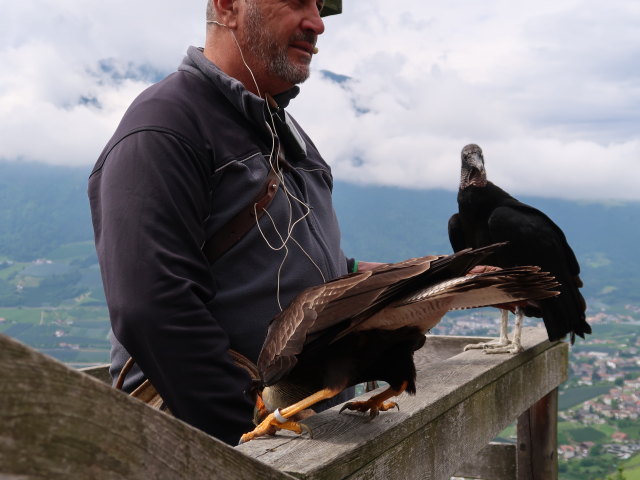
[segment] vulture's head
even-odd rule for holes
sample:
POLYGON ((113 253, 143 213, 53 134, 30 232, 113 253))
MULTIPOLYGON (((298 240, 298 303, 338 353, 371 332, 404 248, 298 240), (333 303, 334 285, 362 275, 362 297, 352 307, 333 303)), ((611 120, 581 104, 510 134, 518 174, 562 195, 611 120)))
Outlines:
POLYGON ((460 191, 470 186, 484 187, 487 183, 486 173, 484 165, 484 160, 481 148, 477 145, 473 144, 469 144, 462 149, 461 156, 462 163, 461 172, 460 191))

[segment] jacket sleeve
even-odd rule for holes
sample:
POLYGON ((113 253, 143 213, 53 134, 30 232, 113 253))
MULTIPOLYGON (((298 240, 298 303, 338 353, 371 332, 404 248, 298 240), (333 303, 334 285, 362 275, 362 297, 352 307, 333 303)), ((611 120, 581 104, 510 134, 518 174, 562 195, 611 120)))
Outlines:
POLYGON ((89 181, 89 191, 97 248, 114 334, 136 361, 176 417, 230 444, 236 444, 241 434, 251 429, 252 404, 244 393, 250 382, 248 374, 233 363, 228 354, 229 342, 227 336, 208 308, 214 296, 214 280, 201 249, 205 239, 204 223, 210 208, 209 171, 205 161, 183 141, 170 133, 154 131, 143 131, 127 136, 109 152, 102 165, 93 172, 89 181))

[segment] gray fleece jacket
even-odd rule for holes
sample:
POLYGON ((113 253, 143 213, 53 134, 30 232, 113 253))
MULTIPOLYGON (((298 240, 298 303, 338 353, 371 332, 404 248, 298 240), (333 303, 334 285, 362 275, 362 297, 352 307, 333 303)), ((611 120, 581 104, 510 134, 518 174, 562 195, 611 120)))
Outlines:
MULTIPOLYGON (((288 143, 286 157, 292 168, 284 171, 284 183, 258 224, 211 266, 201 250, 204 242, 254 199, 268 175, 273 136, 267 126, 270 117, 263 100, 247 91, 240 82, 224 74, 196 48, 191 46, 179 70, 143 92, 131 105, 98 160, 89 179, 89 194, 96 244, 113 331, 112 372, 116 376, 130 354, 141 369, 129 377, 125 388, 130 391, 146 377, 153 383, 175 416, 229 443, 236 443, 242 433, 251 429, 251 403, 244 393, 250 378, 231 361, 227 352, 230 347, 256 362, 270 319, 302 289, 347 273, 347 262, 340 248, 340 234, 331 199, 332 179, 330 169, 301 127, 281 110, 278 116, 290 128, 278 131, 283 143, 288 143)), ((283 109, 298 92, 297 87, 275 99, 283 109)))

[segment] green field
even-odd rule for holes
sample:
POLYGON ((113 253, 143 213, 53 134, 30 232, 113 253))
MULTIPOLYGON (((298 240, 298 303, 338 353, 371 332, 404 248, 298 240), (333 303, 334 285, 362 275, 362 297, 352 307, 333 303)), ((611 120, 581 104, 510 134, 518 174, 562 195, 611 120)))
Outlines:
POLYGON ((620 430, 628 435, 630 439, 636 440, 640 440, 640 422, 629 422, 633 425, 621 427, 620 430))
POLYGON ((101 279, 93 242, 87 241, 66 244, 58 247, 44 257, 47 261, 38 261, 8 264, 7 262, 0 264, 0 307, 56 307, 81 303, 87 307, 104 306, 105 302, 101 279))
POLYGON ((3 326, 6 327, 10 324, 15 323, 20 323, 35 324, 39 322, 41 317, 41 308, 19 308, 0 308, 0 317, 5 319, 4 323, 0 323, 0 333, 2 332, 3 326))
POLYGON ((47 257, 52 260, 72 260, 78 258, 84 258, 95 254, 95 245, 93 241, 86 241, 84 242, 78 242, 66 244, 59 247, 52 251, 47 257))
POLYGON ((640 480, 640 453, 621 464, 621 466, 624 470, 624 476, 626 480, 640 480))
POLYGON ((559 396, 558 405, 559 410, 564 410, 580 404, 588 400, 608 392, 613 387, 610 385, 598 385, 594 386, 585 386, 575 387, 564 390, 561 391, 559 396))
POLYGON ((573 441, 578 443, 585 442, 600 442, 606 439, 607 435, 606 435, 597 429, 592 427, 580 427, 578 428, 573 428, 567 431, 566 433, 573 441))
POLYGON ((0 322, 0 333, 7 335, 35 348, 44 353, 64 362, 76 365, 89 365, 105 363, 109 362, 109 355, 110 345, 107 338, 110 326, 106 307, 90 307, 72 306, 68 307, 46 308, 42 307, 36 308, 19 307, 13 308, 0 308, 0 318, 5 319, 0 322))
POLYGON ((8 280, 11 276, 16 274, 23 270, 29 264, 25 263, 16 262, 12 264, 1 268, 0 269, 0 280, 8 280))
POLYGON ((599 442, 608 441, 611 434, 618 430, 616 428, 608 425, 592 425, 586 427, 576 422, 559 421, 558 424, 558 445, 585 442, 599 442))

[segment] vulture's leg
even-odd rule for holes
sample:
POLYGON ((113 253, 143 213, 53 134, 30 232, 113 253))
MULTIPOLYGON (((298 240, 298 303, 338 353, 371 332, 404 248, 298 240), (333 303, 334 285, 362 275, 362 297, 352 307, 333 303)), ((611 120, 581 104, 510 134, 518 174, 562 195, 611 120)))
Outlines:
MULTIPOLYGON (((475 344, 471 344, 464 347, 464 351, 472 349, 482 349, 487 351, 496 349, 500 350, 508 346, 511 342, 508 337, 508 324, 509 310, 501 309, 500 336, 497 341, 486 342, 475 344)), ((500 352, 492 351, 491 353, 502 353, 500 352)))
POLYGON ((277 430, 282 429, 290 430, 296 433, 301 434, 304 430, 311 434, 310 429, 306 426, 297 422, 287 420, 300 412, 309 408, 320 401, 331 398, 340 393, 344 389, 323 389, 294 404, 282 409, 269 414, 254 430, 243 435, 240 440, 240 444, 245 443, 255 438, 266 435, 273 435, 277 430))
POLYGON ((508 337, 508 326, 509 310, 505 309, 501 309, 501 313, 500 336, 498 342, 499 345, 503 345, 505 346, 511 343, 508 337))
POLYGON ((404 381, 399 389, 394 389, 390 387, 378 394, 373 396, 365 401, 349 402, 344 404, 340 411, 341 412, 346 409, 351 410, 356 410, 362 412, 370 411, 370 419, 372 419, 379 415, 379 411, 386 411, 395 407, 399 409, 397 402, 386 402, 387 399, 399 395, 406 389, 408 382, 404 381))
POLYGON ((489 354, 498 353, 509 353, 514 354, 522 352, 524 350, 521 343, 522 325, 523 321, 524 313, 521 307, 516 307, 515 314, 516 312, 515 324, 513 334, 513 342, 508 346, 500 348, 496 348, 489 350, 485 350, 485 353, 489 354))

